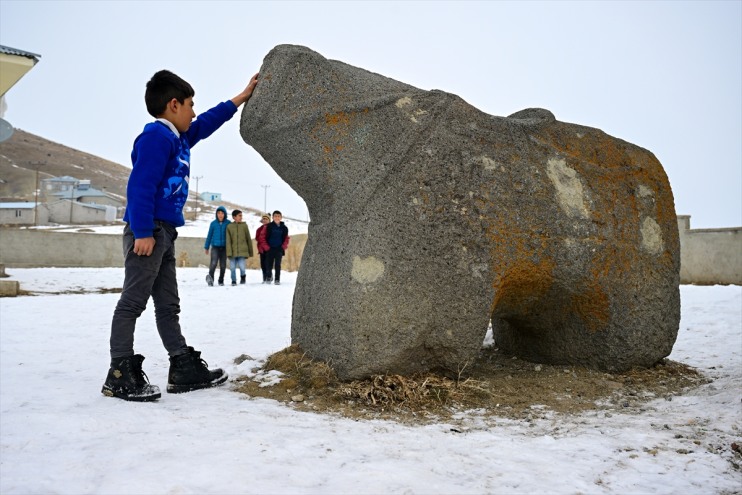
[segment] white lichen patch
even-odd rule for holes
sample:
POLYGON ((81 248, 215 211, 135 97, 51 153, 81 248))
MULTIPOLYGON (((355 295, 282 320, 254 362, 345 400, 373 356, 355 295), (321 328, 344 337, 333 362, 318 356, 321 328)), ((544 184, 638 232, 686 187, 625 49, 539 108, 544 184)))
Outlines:
POLYGON ((661 253, 664 248, 664 244, 660 227, 654 219, 650 217, 646 217, 642 222, 640 233, 642 238, 641 243, 642 248, 652 254, 656 255, 661 253))
POLYGON ((640 184, 637 189, 640 197, 653 197, 654 195, 653 190, 648 187, 642 184, 640 184))
POLYGON ((364 284, 372 283, 382 277, 384 272, 384 263, 373 256, 363 259, 358 256, 354 256, 352 266, 352 270, 351 275, 352 279, 359 283, 364 284))
POLYGON ((485 263, 476 263, 470 265, 471 272, 474 277, 479 279, 483 279, 483 273, 487 273, 489 266, 485 263))
POLYGON ((412 105, 413 101, 410 97, 403 97, 396 101, 395 104, 398 108, 403 108, 407 106, 412 105))
POLYGON ((482 155, 479 159, 486 170, 496 170, 499 165, 496 161, 486 156, 482 155))
POLYGON ((403 110, 407 115, 410 120, 415 123, 419 123, 418 118, 428 113, 427 111, 419 108, 414 110, 410 107, 414 104, 413 100, 409 97, 403 97, 396 101, 395 104, 396 107, 403 110))
POLYGON ((547 174, 554 185, 556 190, 556 199, 561 208, 566 214, 572 218, 589 219, 589 213, 585 205, 583 186, 579 176, 576 171, 567 165, 565 158, 549 158, 547 162, 547 174))

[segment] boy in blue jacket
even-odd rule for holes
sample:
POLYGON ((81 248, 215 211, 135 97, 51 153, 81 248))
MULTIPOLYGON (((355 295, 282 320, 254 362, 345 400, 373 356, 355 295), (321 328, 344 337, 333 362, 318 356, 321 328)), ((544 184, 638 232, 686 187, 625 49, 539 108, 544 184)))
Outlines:
POLYGON ((215 270, 218 262, 220 269, 220 273, 218 283, 220 286, 224 286, 224 277, 226 269, 226 262, 227 258, 226 251, 226 237, 227 227, 231 222, 226 217, 226 210, 224 206, 219 206, 216 211, 216 219, 211 222, 204 246, 206 254, 209 254, 209 248, 211 244, 211 254, 209 272, 206 277, 206 281, 209 286, 213 286, 215 270))
POLYGON ((177 235, 176 227, 184 225, 183 208, 187 199, 190 168, 190 151, 199 141, 208 137, 235 114, 238 107, 250 98, 257 83, 257 74, 253 76, 245 89, 236 96, 199 115, 194 122, 194 90, 187 82, 171 72, 163 70, 156 73, 146 85, 145 100, 148 113, 157 119, 145 126, 143 131, 135 140, 131 157, 133 165, 127 187, 127 207, 124 217, 123 250, 125 258, 125 278, 121 296, 114 311, 111 328, 110 345, 111 365, 102 390, 103 395, 134 401, 152 401, 161 397, 159 387, 150 384, 142 368, 144 357, 133 350, 135 324, 151 296, 154 302, 157 328, 164 346, 170 355, 167 392, 178 393, 215 386, 225 382, 229 376, 221 369, 209 370, 199 351, 187 345, 179 323, 180 304, 176 276, 175 242, 177 235))

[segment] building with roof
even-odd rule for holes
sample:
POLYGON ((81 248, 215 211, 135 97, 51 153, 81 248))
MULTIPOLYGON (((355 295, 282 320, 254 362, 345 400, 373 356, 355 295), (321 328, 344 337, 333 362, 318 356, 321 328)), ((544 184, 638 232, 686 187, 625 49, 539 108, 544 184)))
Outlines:
POLYGON ((0 225, 48 225, 53 224, 68 225, 91 224, 96 225, 115 222, 117 217, 117 209, 109 205, 87 204, 65 199, 60 199, 45 203, 23 202, 10 202, 0 203, 0 225))
POLYGON ((199 198, 204 201, 211 202, 221 202, 222 198, 222 194, 221 193, 209 192, 204 192, 199 194, 199 198))
POLYGON ((90 180, 82 180, 69 176, 64 176, 41 180, 41 188, 43 196, 49 201, 56 199, 70 199, 82 203, 98 205, 108 205, 121 210, 125 204, 122 200, 103 191, 93 188, 90 180))
POLYGON ((82 180, 69 176, 64 176, 41 180, 40 194, 39 202, 16 202, 0 203, 0 225, 32 225, 65 224, 98 224, 114 222, 119 217, 123 215, 124 207, 123 201, 102 191, 92 188, 90 180, 82 180))
POLYGON ((0 203, 0 225, 45 225, 49 223, 49 210, 47 205, 28 202, 8 202, 4 203, 0 203))

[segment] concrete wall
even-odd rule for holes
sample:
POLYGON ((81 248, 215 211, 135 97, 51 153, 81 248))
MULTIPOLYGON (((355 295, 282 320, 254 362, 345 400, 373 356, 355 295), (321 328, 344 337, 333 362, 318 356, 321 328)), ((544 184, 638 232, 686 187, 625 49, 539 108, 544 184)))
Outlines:
POLYGON ((690 216, 684 215, 678 215, 678 222, 681 250, 681 270, 680 275, 681 283, 686 284, 712 285, 717 284, 731 284, 742 285, 742 227, 711 229, 690 229, 690 216))
MULTIPOLYGON (((121 236, 86 233, 72 233, 0 227, 0 262, 9 267, 73 267, 100 267, 123 266, 123 260, 121 236)), ((681 284, 731 284, 742 285, 742 228, 704 229, 690 230, 690 216, 678 216, 681 251, 681 284)), ((204 238, 179 238, 176 243, 176 255, 180 266, 209 266, 209 256, 204 253, 203 246, 204 238)), ((307 235, 291 235, 291 242, 286 256, 283 261, 283 270, 298 271, 307 235)), ((259 269, 259 259, 255 248, 256 257, 248 259, 248 268, 259 269)))
MULTIPOLYGON (((123 267, 122 236, 109 234, 58 232, 43 230, 21 229, 9 227, 0 227, 0 261, 7 267, 123 267)), ((208 266, 211 257, 203 252, 204 238, 191 238, 179 237, 176 243, 176 256, 179 266, 208 266)), ((290 245, 282 264, 282 270, 295 272, 299 268, 307 234, 291 235, 290 245)), ((255 256, 248 259, 248 268, 259 269, 259 260, 256 247, 255 256)))

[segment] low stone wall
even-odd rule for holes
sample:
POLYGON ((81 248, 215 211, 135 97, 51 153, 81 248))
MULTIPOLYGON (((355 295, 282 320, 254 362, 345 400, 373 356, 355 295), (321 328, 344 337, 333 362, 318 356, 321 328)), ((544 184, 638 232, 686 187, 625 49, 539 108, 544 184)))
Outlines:
MULTIPOLYGON (((0 231, 0 261, 8 267, 107 267, 124 266, 120 235, 60 232, 2 227, 0 231)), ((742 285, 742 227, 714 229, 690 229, 690 216, 678 215, 678 222, 681 250, 681 284, 731 284, 742 285)), ((180 237, 175 244, 180 266, 208 266, 209 260, 203 249, 203 239, 180 237)), ((282 267, 287 271, 298 271, 307 235, 291 235, 291 242, 282 267)), ((259 269, 259 259, 256 255, 248 260, 248 268, 259 269)))
MULTIPOLYGON (((62 232, 4 227, 0 229, 0 261, 10 268, 35 267, 114 267, 123 266, 122 235, 62 232)), ((176 243, 176 256, 179 266, 208 266, 210 258, 203 250, 204 239, 179 237, 176 243)), ((291 235, 290 244, 282 264, 282 271, 297 271, 301 263, 301 259, 306 239, 306 234, 291 235)), ((254 245, 255 256, 248 259, 247 267, 251 269, 259 269, 259 258, 254 245)))
POLYGON ((678 224, 681 249, 681 262, 680 279, 682 284, 696 284, 700 285, 729 284, 742 285, 742 227, 711 229, 690 229, 690 216, 684 215, 678 215, 678 224))

